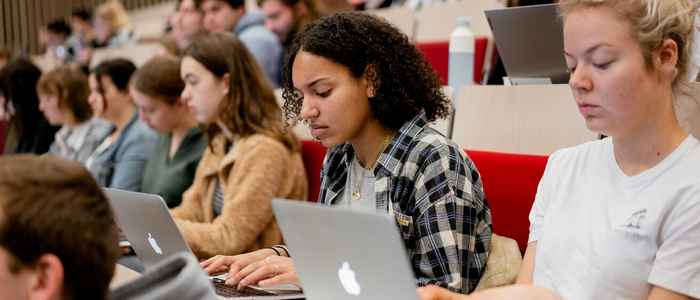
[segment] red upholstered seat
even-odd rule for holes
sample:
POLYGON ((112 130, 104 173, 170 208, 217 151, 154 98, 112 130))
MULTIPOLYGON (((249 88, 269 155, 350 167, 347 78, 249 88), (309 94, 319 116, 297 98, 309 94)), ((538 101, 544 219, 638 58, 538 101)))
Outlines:
POLYGON ((308 183, 308 200, 312 202, 317 202, 320 189, 320 174, 323 162, 326 152, 326 148, 317 141, 309 140, 304 140, 302 143, 302 157, 304 162, 308 183))
POLYGON ((508 237, 516 240, 522 252, 526 249, 529 232, 529 213, 534 201, 538 184, 544 172, 548 157, 544 156, 515 154, 466 150, 467 154, 475 164, 481 175, 485 193, 491 208, 494 233, 508 237))
POLYGON ((0 156, 3 152, 4 147, 7 131, 8 123, 5 121, 0 121, 0 156))
MULTIPOLYGON (((449 41, 441 41, 439 42, 435 42, 417 43, 416 45, 436 71, 443 85, 446 85, 448 81, 449 51, 449 41)), ((473 77, 476 84, 480 83, 482 79, 482 75, 486 53, 488 42, 488 38, 484 37, 475 37, 475 53, 474 72, 473 77)))
MULTIPOLYGON (((526 249, 529 230, 529 223, 528 216, 534 200, 539 181, 543 174, 548 158, 544 156, 516 154, 467 150, 466 152, 478 168, 484 186, 484 190, 491 208, 494 232, 500 235, 508 237, 517 241, 522 252, 526 249)), ((317 202, 320 189, 320 173, 326 152, 326 148, 316 141, 304 140, 302 147, 302 153, 307 175, 309 187, 308 201, 317 202)))

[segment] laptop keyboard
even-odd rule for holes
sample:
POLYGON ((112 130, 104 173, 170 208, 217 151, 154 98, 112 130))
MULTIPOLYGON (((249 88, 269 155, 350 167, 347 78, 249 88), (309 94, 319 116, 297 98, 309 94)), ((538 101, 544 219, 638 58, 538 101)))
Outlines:
POLYGON ((213 278, 212 282, 218 295, 224 297, 230 297, 253 296, 272 296, 276 294, 249 287, 245 287, 245 288, 241 290, 237 290, 236 287, 226 285, 224 280, 217 278, 213 278))

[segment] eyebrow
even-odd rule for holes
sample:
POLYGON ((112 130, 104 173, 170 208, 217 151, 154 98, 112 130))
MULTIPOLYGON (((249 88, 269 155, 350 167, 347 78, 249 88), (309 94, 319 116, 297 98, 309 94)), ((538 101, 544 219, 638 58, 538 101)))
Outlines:
POLYGON ((194 74, 188 73, 183 76, 183 80, 191 79, 192 78, 196 79, 196 76, 194 74))
POLYGON ((316 79, 310 83, 305 85, 306 87, 311 88, 312 88, 319 83, 325 80, 327 80, 330 78, 326 77, 321 77, 316 79))
MULTIPOLYGON (((584 55, 589 55, 595 51, 603 47, 610 47, 613 45, 606 43, 601 43, 587 49, 584 53, 584 55)), ((571 54, 565 51, 564 50, 564 54, 565 56, 574 57, 571 54)))

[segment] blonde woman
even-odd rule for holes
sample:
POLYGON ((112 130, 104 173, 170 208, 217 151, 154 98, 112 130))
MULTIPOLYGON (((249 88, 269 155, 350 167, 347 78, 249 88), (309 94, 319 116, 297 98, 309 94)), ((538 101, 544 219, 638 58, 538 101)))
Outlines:
POLYGON ((96 8, 96 12, 94 20, 95 33, 97 42, 100 45, 108 47, 117 47, 127 43, 133 38, 133 32, 129 24, 129 19, 126 10, 119 0, 111 0, 102 4, 96 8))
POLYGON ((589 129, 609 137, 604 139, 557 151, 551 156, 538 190, 530 216, 530 240, 518 280, 523 286, 510 287, 463 298, 434 287, 419 290, 424 299, 539 298, 560 296, 565 299, 683 299, 700 298, 700 179, 700 142, 680 127, 674 111, 674 101, 686 85, 694 18, 699 4, 693 0, 569 0, 560 4, 564 21, 564 53, 571 72, 570 84, 577 106, 589 129))

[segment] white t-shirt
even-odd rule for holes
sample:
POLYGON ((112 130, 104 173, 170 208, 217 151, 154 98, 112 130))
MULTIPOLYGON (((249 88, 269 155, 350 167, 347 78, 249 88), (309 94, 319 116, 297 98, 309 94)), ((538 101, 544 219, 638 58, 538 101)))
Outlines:
POLYGON ((688 77, 690 81, 695 81, 697 78, 700 71, 700 11, 699 9, 698 14, 695 19, 694 41, 690 51, 690 61, 688 73, 688 77))
POLYGON ((534 285, 551 289, 565 299, 646 299, 652 285, 658 286, 700 299, 700 143, 690 135, 678 148, 656 166, 636 176, 625 176, 614 159, 612 140, 608 138, 561 150, 551 156, 538 188, 535 202, 530 214, 530 241, 537 241, 534 275, 534 285))

